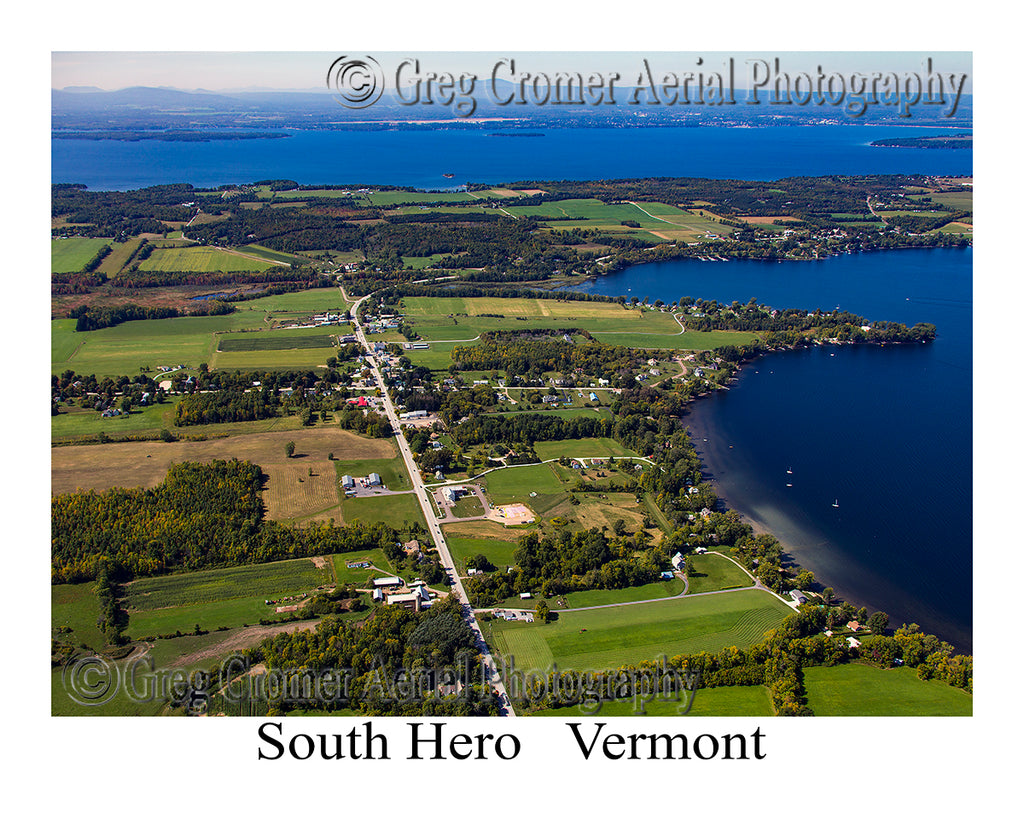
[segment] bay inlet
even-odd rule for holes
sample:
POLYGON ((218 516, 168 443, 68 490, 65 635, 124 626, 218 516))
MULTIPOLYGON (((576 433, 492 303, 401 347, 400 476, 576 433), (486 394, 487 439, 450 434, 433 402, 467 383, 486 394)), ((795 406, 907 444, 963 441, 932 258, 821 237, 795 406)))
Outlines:
POLYGON ((889 613, 891 626, 915 622, 966 652, 972 651, 972 250, 934 249, 845 255, 812 262, 772 263, 749 261, 722 263, 676 260, 633 267, 576 288, 589 292, 673 301, 685 295, 727 302, 752 298, 774 307, 841 308, 873 319, 937 325, 937 340, 927 345, 827 346, 769 354, 744 366, 730 389, 693 402, 687 421, 706 470, 727 505, 741 513, 752 525, 777 536, 791 556, 844 599, 889 613))

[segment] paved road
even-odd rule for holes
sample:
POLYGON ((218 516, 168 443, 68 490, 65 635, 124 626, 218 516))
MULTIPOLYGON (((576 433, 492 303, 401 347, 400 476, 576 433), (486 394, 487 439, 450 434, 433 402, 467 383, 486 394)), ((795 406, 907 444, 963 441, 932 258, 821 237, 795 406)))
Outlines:
POLYGON ((439 522, 431 504, 428 492, 424 484, 408 443, 402 433, 397 411, 387 390, 375 356, 358 319, 359 306, 370 296, 364 296, 351 309, 357 339, 367 352, 374 377, 381 388, 385 413, 396 433, 396 440, 410 476, 414 491, 419 501, 430 534, 437 548, 442 564, 453 581, 453 591, 461 602, 464 615, 474 633, 478 649, 483 656, 485 667, 489 674, 492 687, 498 692, 503 715, 515 716, 503 682, 498 673, 494 660, 458 575, 439 522))

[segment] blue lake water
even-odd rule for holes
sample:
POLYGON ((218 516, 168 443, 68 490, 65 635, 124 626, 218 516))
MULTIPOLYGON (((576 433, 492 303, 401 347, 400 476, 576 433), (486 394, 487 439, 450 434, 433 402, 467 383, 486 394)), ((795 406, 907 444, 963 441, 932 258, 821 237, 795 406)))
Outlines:
POLYGON ((971 174, 971 151, 870 147, 870 141, 887 137, 949 133, 951 129, 845 126, 750 128, 630 128, 547 129, 537 138, 498 137, 477 130, 293 131, 288 139, 216 141, 210 143, 51 139, 51 181, 83 183, 93 189, 122 190, 160 184, 187 182, 202 188, 271 178, 291 178, 302 184, 371 184, 447 188, 468 182, 494 183, 527 180, 602 179, 653 176, 683 176, 764 180, 807 175, 890 173, 971 174))
POLYGON ((666 261, 633 267, 579 288, 589 292, 672 301, 684 295, 728 302, 753 298, 773 306, 829 309, 838 306, 871 319, 935 323, 938 338, 930 345, 828 347, 772 354, 745 366, 730 390, 695 402, 688 420, 697 447, 728 505, 776 535, 799 561, 848 600, 889 612, 893 626, 912 621, 968 652, 972 646, 972 250, 934 249, 846 255, 808 263, 666 261))

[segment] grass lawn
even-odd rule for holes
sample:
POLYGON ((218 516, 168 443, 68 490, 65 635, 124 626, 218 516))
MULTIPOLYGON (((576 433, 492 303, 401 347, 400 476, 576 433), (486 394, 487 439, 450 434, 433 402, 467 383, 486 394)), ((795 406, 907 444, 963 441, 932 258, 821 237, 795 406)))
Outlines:
MULTIPOLYGON (((763 686, 728 686, 699 689, 693 694, 691 707, 685 716, 771 716, 772 712, 767 689, 763 686)), ((525 715, 574 719, 580 717, 631 717, 642 716, 665 717, 680 716, 680 708, 685 709, 687 701, 684 697, 679 702, 670 700, 663 701, 655 700, 644 704, 644 713, 640 713, 632 699, 601 703, 597 711, 590 710, 584 711, 577 705, 545 709, 525 715)))
POLYGON ((355 584, 359 586, 368 582, 369 578, 381 576, 381 571, 389 575, 393 572, 393 568, 381 549, 365 550, 332 555, 335 576, 339 585, 355 584), (349 568, 348 563, 357 563, 366 561, 377 567, 380 571, 369 568, 349 568))
POLYGON ((562 483, 556 476, 549 464, 534 464, 503 468, 490 472, 481 479, 485 485, 490 501, 498 505, 521 502, 531 505, 537 498, 531 498, 531 493, 535 492, 538 496, 560 494, 564 491, 562 483))
POLYGON ((348 524, 358 521, 368 524, 380 522, 399 529, 407 528, 411 523, 417 523, 426 529, 426 522, 415 494, 411 493, 359 498, 345 498, 341 505, 344 522, 348 524))
POLYGON ((624 447, 619 443, 609 438, 585 438, 576 440, 546 441, 539 441, 535 443, 534 450, 542 460, 564 456, 575 458, 639 457, 637 453, 624 447))
POLYGON ((915 670, 907 667, 885 669, 854 663, 833 667, 813 667, 804 669, 804 679, 807 692, 808 704, 817 716, 971 716, 974 699, 967 693, 936 680, 919 680, 915 670))
POLYGON ((465 560, 478 554, 484 554, 498 569, 503 571, 504 567, 514 565, 513 555, 518 545, 514 542, 482 538, 469 538, 446 536, 447 542, 451 553, 456 563, 457 569, 461 572, 465 572, 465 560))
MULTIPOLYGON (((659 599, 678 595, 683 591, 684 585, 681 579, 675 578, 671 580, 660 580, 649 584, 621 589, 599 589, 575 592, 564 595, 571 609, 638 601, 659 599)), ((561 607, 551 606, 555 610, 562 611, 561 607)))
POLYGON ((695 570, 688 575, 689 586, 688 593, 693 594, 724 589, 741 588, 753 585, 754 581, 739 567, 723 556, 711 552, 701 555, 693 555, 689 558, 695 570))
POLYGON ((517 669, 525 670, 550 668, 553 662, 563 669, 597 670, 669 656, 707 651, 711 653, 730 646, 747 646, 759 641, 766 631, 777 626, 792 610, 773 596, 760 590, 746 590, 697 598, 684 598, 582 611, 558 612, 558 620, 547 625, 495 622, 491 625, 495 648, 506 657, 514 657, 517 669))
POLYGON ((474 495, 470 495, 459 500, 454 504, 451 510, 452 514, 456 517, 463 518, 479 516, 483 514, 483 507, 478 498, 474 495))
POLYGON ((130 414, 105 419, 95 410, 62 405, 61 414, 51 417, 51 439, 55 441, 60 440, 68 440, 82 436, 93 436, 102 431, 115 438, 123 435, 164 428, 173 430, 174 409, 179 397, 175 396, 162 404, 156 404, 132 410, 130 414))

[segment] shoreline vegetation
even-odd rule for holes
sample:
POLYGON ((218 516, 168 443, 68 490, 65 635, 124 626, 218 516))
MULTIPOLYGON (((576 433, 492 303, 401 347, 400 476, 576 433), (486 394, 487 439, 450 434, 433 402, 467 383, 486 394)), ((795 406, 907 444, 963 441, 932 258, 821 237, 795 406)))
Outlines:
MULTIPOLYGON (((823 344, 929 343, 937 328, 868 319, 844 311, 802 310, 683 297, 669 304, 548 289, 662 258, 798 260, 868 250, 970 245, 970 236, 941 230, 969 218, 969 184, 921 177, 833 177, 743 184, 713 180, 627 180, 581 183, 522 182, 497 191, 466 186, 469 202, 418 198, 407 188, 325 191, 281 179, 207 192, 183 184, 119 193, 91 193, 76 185, 54 185, 54 244, 89 239, 79 273, 53 273, 54 313, 77 320, 75 334, 99 336, 123 322, 235 321, 225 332, 261 332, 261 313, 240 309, 245 301, 300 298, 307 289, 342 295, 338 315, 318 318, 348 328, 351 309, 358 309, 359 325, 384 333, 372 346, 384 376, 379 384, 364 362, 364 348, 343 328, 314 369, 212 369, 209 361, 111 378, 66 371, 52 376, 52 415, 75 407, 126 415, 152 403, 174 402, 174 426, 254 423, 296 415, 302 428, 327 423, 372 439, 401 435, 367 396, 389 389, 406 410, 438 418, 430 430, 407 434, 421 472, 472 482, 479 469, 540 462, 534 444, 601 438, 638 455, 607 458, 609 474, 575 482, 567 509, 605 493, 630 493, 656 511, 657 521, 578 529, 561 512, 520 538, 509 570, 477 572, 464 583, 472 605, 490 607, 526 593, 541 595, 547 621, 547 599, 645 585, 700 548, 732 557, 776 596, 803 593, 797 612, 735 662, 719 655, 674 657, 739 685, 767 685, 776 714, 810 714, 801 668, 866 658, 885 667, 905 664, 971 692, 972 658, 907 623, 889 637, 888 615, 841 601, 788 555, 777 538, 722 507, 684 423, 688 404, 729 385, 743 364, 778 350, 823 344), (184 248, 253 254, 277 264, 253 273, 152 268, 162 252, 184 248), (607 414, 558 416, 542 411, 548 399, 599 385, 605 398, 589 395, 607 414), (202 287, 259 284, 261 289, 189 304, 190 319, 177 307, 202 287), (664 349, 665 339, 717 334, 708 349, 664 349), (622 345, 594 337, 627 332, 622 345), (639 334, 623 329, 626 318, 646 329, 639 334), (860 641, 857 620, 873 633, 860 641)), ((109 643, 122 647, 126 617, 117 609, 118 585, 135 577, 360 549, 424 535, 417 522, 406 530, 287 525, 263 520, 259 466, 214 463, 234 477, 206 500, 217 525, 202 531, 168 511, 155 540, 141 522, 161 491, 174 500, 184 484, 204 486, 204 466, 186 462, 158 489, 61 494, 54 498, 54 583, 98 581, 105 591, 109 643), (129 541, 80 538, 82 516, 96 507, 130 533, 129 541)), ((216 354, 279 358, 322 345, 313 336, 308 343, 215 345, 216 354)), ((400 619, 409 633, 452 613, 441 606, 432 620, 400 619)), ((437 556, 428 548, 431 579, 442 579, 437 556)), ((279 651, 278 643, 255 650, 256 661, 279 651)), ((494 713, 495 704, 483 696, 475 713, 494 713)), ((390 606, 369 617, 385 629, 390 606)), ((306 302, 293 318, 309 322, 306 302)), ((75 650, 57 640, 61 657, 75 650)), ((176 440, 166 427, 156 437, 176 440)), ((142 430, 122 440, 145 440, 142 430)), ((100 444, 117 440, 101 431, 100 444)))

